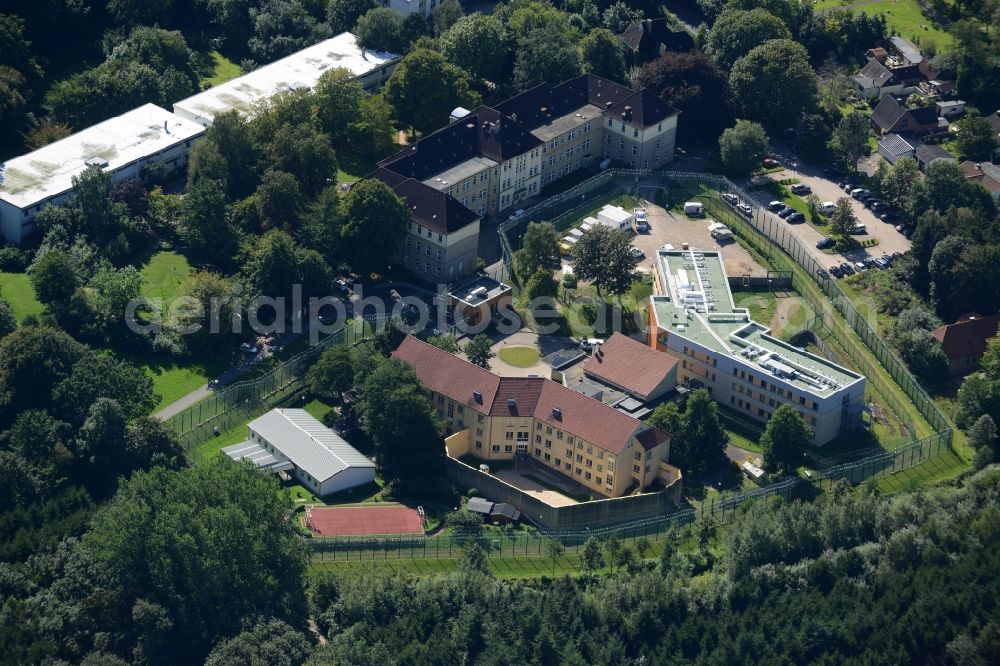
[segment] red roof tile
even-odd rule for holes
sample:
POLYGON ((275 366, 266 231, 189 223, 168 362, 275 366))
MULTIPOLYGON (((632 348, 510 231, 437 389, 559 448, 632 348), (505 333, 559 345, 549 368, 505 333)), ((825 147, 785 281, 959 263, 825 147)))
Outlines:
MULTIPOLYGON (((530 416, 564 430, 613 454, 621 453, 636 431, 646 427, 637 419, 553 381, 539 377, 500 377, 467 361, 411 336, 405 339, 393 356, 413 365, 419 379, 429 389, 471 407, 475 410, 495 416, 530 416), (482 405, 474 403, 472 391, 481 391, 484 401, 482 405), (508 399, 514 400, 516 405, 513 409, 508 407, 508 399)), ((647 429, 639 434, 641 444, 648 449, 669 439, 668 433, 653 429, 647 429)))
POLYGON ((989 338, 993 337, 997 334, 1000 323, 1000 315, 992 315, 984 317, 975 313, 970 313, 963 316, 953 324, 943 326, 933 331, 931 335, 941 342, 945 355, 952 360, 982 355, 986 350, 986 344, 989 338))
POLYGON ((659 351, 616 331, 586 363, 583 368, 585 373, 619 387, 628 392, 643 396, 649 396, 677 364, 677 359, 666 353, 659 351))
POLYGON ((394 353, 393 357, 407 362, 415 368, 418 377, 423 385, 430 390, 444 395, 481 413, 487 413, 494 402, 500 383, 500 378, 489 371, 459 358, 450 353, 437 348, 412 336, 408 336, 394 353), (482 402, 478 402, 474 397, 474 392, 479 392, 482 396, 482 402), (461 368, 460 372, 455 368, 461 368))

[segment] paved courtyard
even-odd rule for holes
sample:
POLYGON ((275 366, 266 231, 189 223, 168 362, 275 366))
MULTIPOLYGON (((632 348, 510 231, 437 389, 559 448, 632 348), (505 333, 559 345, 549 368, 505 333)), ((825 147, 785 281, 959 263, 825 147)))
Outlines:
POLYGON ((496 477, 547 504, 554 507, 570 506, 579 503, 569 497, 553 490, 547 488, 513 470, 500 470, 495 473, 496 477))

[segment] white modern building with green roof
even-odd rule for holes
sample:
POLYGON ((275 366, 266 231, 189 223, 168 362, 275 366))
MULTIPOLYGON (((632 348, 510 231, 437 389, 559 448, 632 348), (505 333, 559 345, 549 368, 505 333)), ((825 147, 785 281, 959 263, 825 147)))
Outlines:
POLYGON ((700 383, 707 389, 714 400, 755 420, 764 421, 782 404, 789 404, 796 408, 814 433, 814 444, 822 445, 860 425, 864 403, 865 377, 770 335, 770 327, 752 320, 747 309, 735 306, 719 251, 693 250, 659 250, 655 264, 654 292, 651 297, 649 345, 679 359, 678 382, 700 383))

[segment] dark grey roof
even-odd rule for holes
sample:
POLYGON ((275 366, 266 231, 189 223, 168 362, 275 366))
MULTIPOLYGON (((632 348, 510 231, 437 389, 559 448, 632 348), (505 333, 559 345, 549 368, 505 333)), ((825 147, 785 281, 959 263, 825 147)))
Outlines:
POLYGON ((466 507, 467 510, 478 513, 486 514, 490 514, 494 507, 494 503, 484 498, 474 497, 468 500, 466 507))
POLYGON ((853 78, 863 83, 866 88, 874 87, 879 88, 897 83, 892 72, 877 60, 871 58, 868 62, 853 78))
POLYGON ((303 409, 274 409, 250 422, 249 429, 257 433, 297 467, 321 482, 348 468, 375 468, 374 463, 359 452, 329 428, 325 426, 303 409))
POLYGON ((871 114, 872 121, 882 129, 887 131, 893 128, 907 111, 892 95, 885 95, 881 100, 871 114))
POLYGON ((515 521, 519 520, 521 513, 513 506, 506 503, 498 503, 493 506, 491 516, 503 516, 515 521))
POLYGON ((1000 111, 997 111, 987 117, 987 120, 996 134, 1000 135, 1000 111))
POLYGON ((919 163, 926 164, 938 159, 944 159, 955 160, 953 155, 939 145, 935 145, 920 143, 916 146, 916 156, 919 163))
POLYGON ((668 26, 664 17, 657 19, 647 19, 637 22, 632 22, 621 35, 622 42, 633 51, 639 54, 643 63, 653 59, 667 52, 679 52, 692 50, 695 46, 694 40, 690 34, 684 30, 678 31, 671 30, 668 26))
POLYGON ((899 36, 890 37, 890 41, 895 51, 911 63, 916 64, 923 60, 923 56, 917 47, 911 42, 899 36))
POLYGON ((913 143, 900 135, 895 133, 891 133, 883 137, 879 142, 879 147, 895 157, 902 156, 914 151, 915 147, 913 143))
POLYGON ((914 121, 920 125, 938 125, 938 115, 936 105, 930 105, 932 106, 927 106, 910 109, 909 112, 914 121))
POLYGON ((465 206, 454 197, 412 178, 408 178, 384 168, 380 168, 368 177, 375 178, 387 183, 395 193, 406 201, 413 220, 426 227, 444 234, 452 233, 478 220, 480 216, 465 206))

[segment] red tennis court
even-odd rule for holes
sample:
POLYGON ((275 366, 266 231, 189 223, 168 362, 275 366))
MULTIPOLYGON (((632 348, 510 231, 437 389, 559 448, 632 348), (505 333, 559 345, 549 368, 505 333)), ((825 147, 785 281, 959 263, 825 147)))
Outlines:
POLYGON ((317 536, 346 535, 381 535, 404 534, 423 534, 423 522, 419 513, 414 509, 403 506, 374 506, 370 507, 316 507, 308 508, 306 514, 306 524, 317 536))

